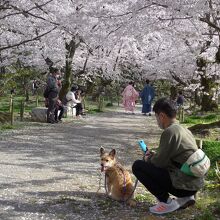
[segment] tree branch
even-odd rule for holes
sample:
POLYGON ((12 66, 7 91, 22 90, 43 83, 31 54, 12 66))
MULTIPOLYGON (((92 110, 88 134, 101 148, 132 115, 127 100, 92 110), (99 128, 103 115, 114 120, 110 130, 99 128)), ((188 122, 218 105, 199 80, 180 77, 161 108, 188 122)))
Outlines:
MULTIPOLYGON (((13 15, 23 14, 25 16, 26 16, 25 14, 28 13, 33 10, 38 8, 42 10, 42 7, 48 4, 53 1, 55 0, 50 0, 40 5, 36 3, 35 4, 36 6, 31 8, 26 11, 15 6, 12 5, 8 5, 11 7, 6 9, 12 9, 12 8, 17 11, 18 11, 20 12, 16 12, 3 16, 4 17, 0 17, 0 21, 1 19, 5 19, 6 17, 15 16, 13 15)), ((48 14, 45 12, 44 12, 44 13, 48 14)))
POLYGON ((203 17, 204 18, 199 18, 199 20, 206 23, 211 27, 215 29, 216 31, 220 32, 220 27, 218 27, 218 26, 209 20, 211 19, 206 16, 205 18, 203 17))
POLYGON ((20 42, 16 44, 10 45, 4 47, 0 47, 0 51, 7 50, 5 49, 13 48, 19 46, 23 44, 25 44, 29 42, 37 40, 42 37, 46 35, 56 29, 58 27, 54 27, 54 28, 42 34, 31 39, 25 40, 20 42))
POLYGON ((167 18, 163 18, 159 17, 158 19, 161 21, 169 21, 172 20, 170 21, 177 20, 181 20, 192 19, 193 17, 194 16, 189 16, 187 17, 175 17, 167 18))

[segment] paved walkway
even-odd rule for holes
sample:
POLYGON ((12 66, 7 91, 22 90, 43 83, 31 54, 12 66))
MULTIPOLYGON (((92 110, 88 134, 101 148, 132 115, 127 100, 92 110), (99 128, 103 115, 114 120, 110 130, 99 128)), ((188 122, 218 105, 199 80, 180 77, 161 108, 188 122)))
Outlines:
MULTIPOLYGON (((34 123, 16 131, 10 131, 0 135, 0 219, 5 220, 11 219, 15 220, 28 219, 34 220, 43 219, 43 220, 50 219, 54 220, 61 219, 87 219, 91 220, 106 219, 124 219, 128 220, 139 219, 146 219, 148 207, 149 203, 139 203, 137 207, 133 209, 122 204, 106 198, 103 187, 97 194, 100 179, 99 150, 100 146, 104 146, 109 150, 114 147, 117 150, 119 161, 123 164, 130 170, 133 161, 141 157, 141 152, 137 145, 137 140, 143 139, 151 146, 156 146, 161 131, 157 129, 156 122, 154 116, 149 117, 145 117, 140 114, 132 115, 125 115, 122 111, 118 111, 89 116, 85 120, 62 123, 54 125, 34 123)), ((136 193, 146 192, 140 183, 136 193)))

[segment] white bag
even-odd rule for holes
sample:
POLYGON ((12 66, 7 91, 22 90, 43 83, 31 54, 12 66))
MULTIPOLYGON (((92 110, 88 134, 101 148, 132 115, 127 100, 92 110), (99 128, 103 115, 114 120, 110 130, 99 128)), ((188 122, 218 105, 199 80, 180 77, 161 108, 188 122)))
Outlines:
POLYGON ((184 173, 191 176, 202 177, 207 173, 210 167, 210 160, 204 152, 200 149, 199 149, 191 155, 186 162, 182 165, 181 170, 184 173))

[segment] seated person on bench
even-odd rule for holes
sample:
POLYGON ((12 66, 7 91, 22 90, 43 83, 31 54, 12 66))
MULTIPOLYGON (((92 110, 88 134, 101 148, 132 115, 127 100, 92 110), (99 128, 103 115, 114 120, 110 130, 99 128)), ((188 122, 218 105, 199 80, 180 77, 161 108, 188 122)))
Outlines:
POLYGON ((78 94, 78 88, 77 86, 73 86, 70 91, 66 94, 67 105, 71 107, 76 109, 76 117, 79 118, 81 117, 82 111, 83 107, 82 109, 82 104, 78 94))

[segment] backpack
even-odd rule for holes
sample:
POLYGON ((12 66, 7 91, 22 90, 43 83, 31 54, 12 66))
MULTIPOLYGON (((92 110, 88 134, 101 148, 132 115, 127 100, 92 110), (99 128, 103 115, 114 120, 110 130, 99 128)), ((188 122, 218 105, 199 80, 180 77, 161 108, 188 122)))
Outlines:
POLYGON ((197 150, 197 151, 193 153, 181 167, 180 170, 184 173, 191 176, 199 177, 203 177, 208 171, 210 167, 210 160, 204 152, 200 149, 197 150))
POLYGON ((43 94, 44 98, 48 98, 49 97, 50 89, 47 87, 46 87, 43 94))

